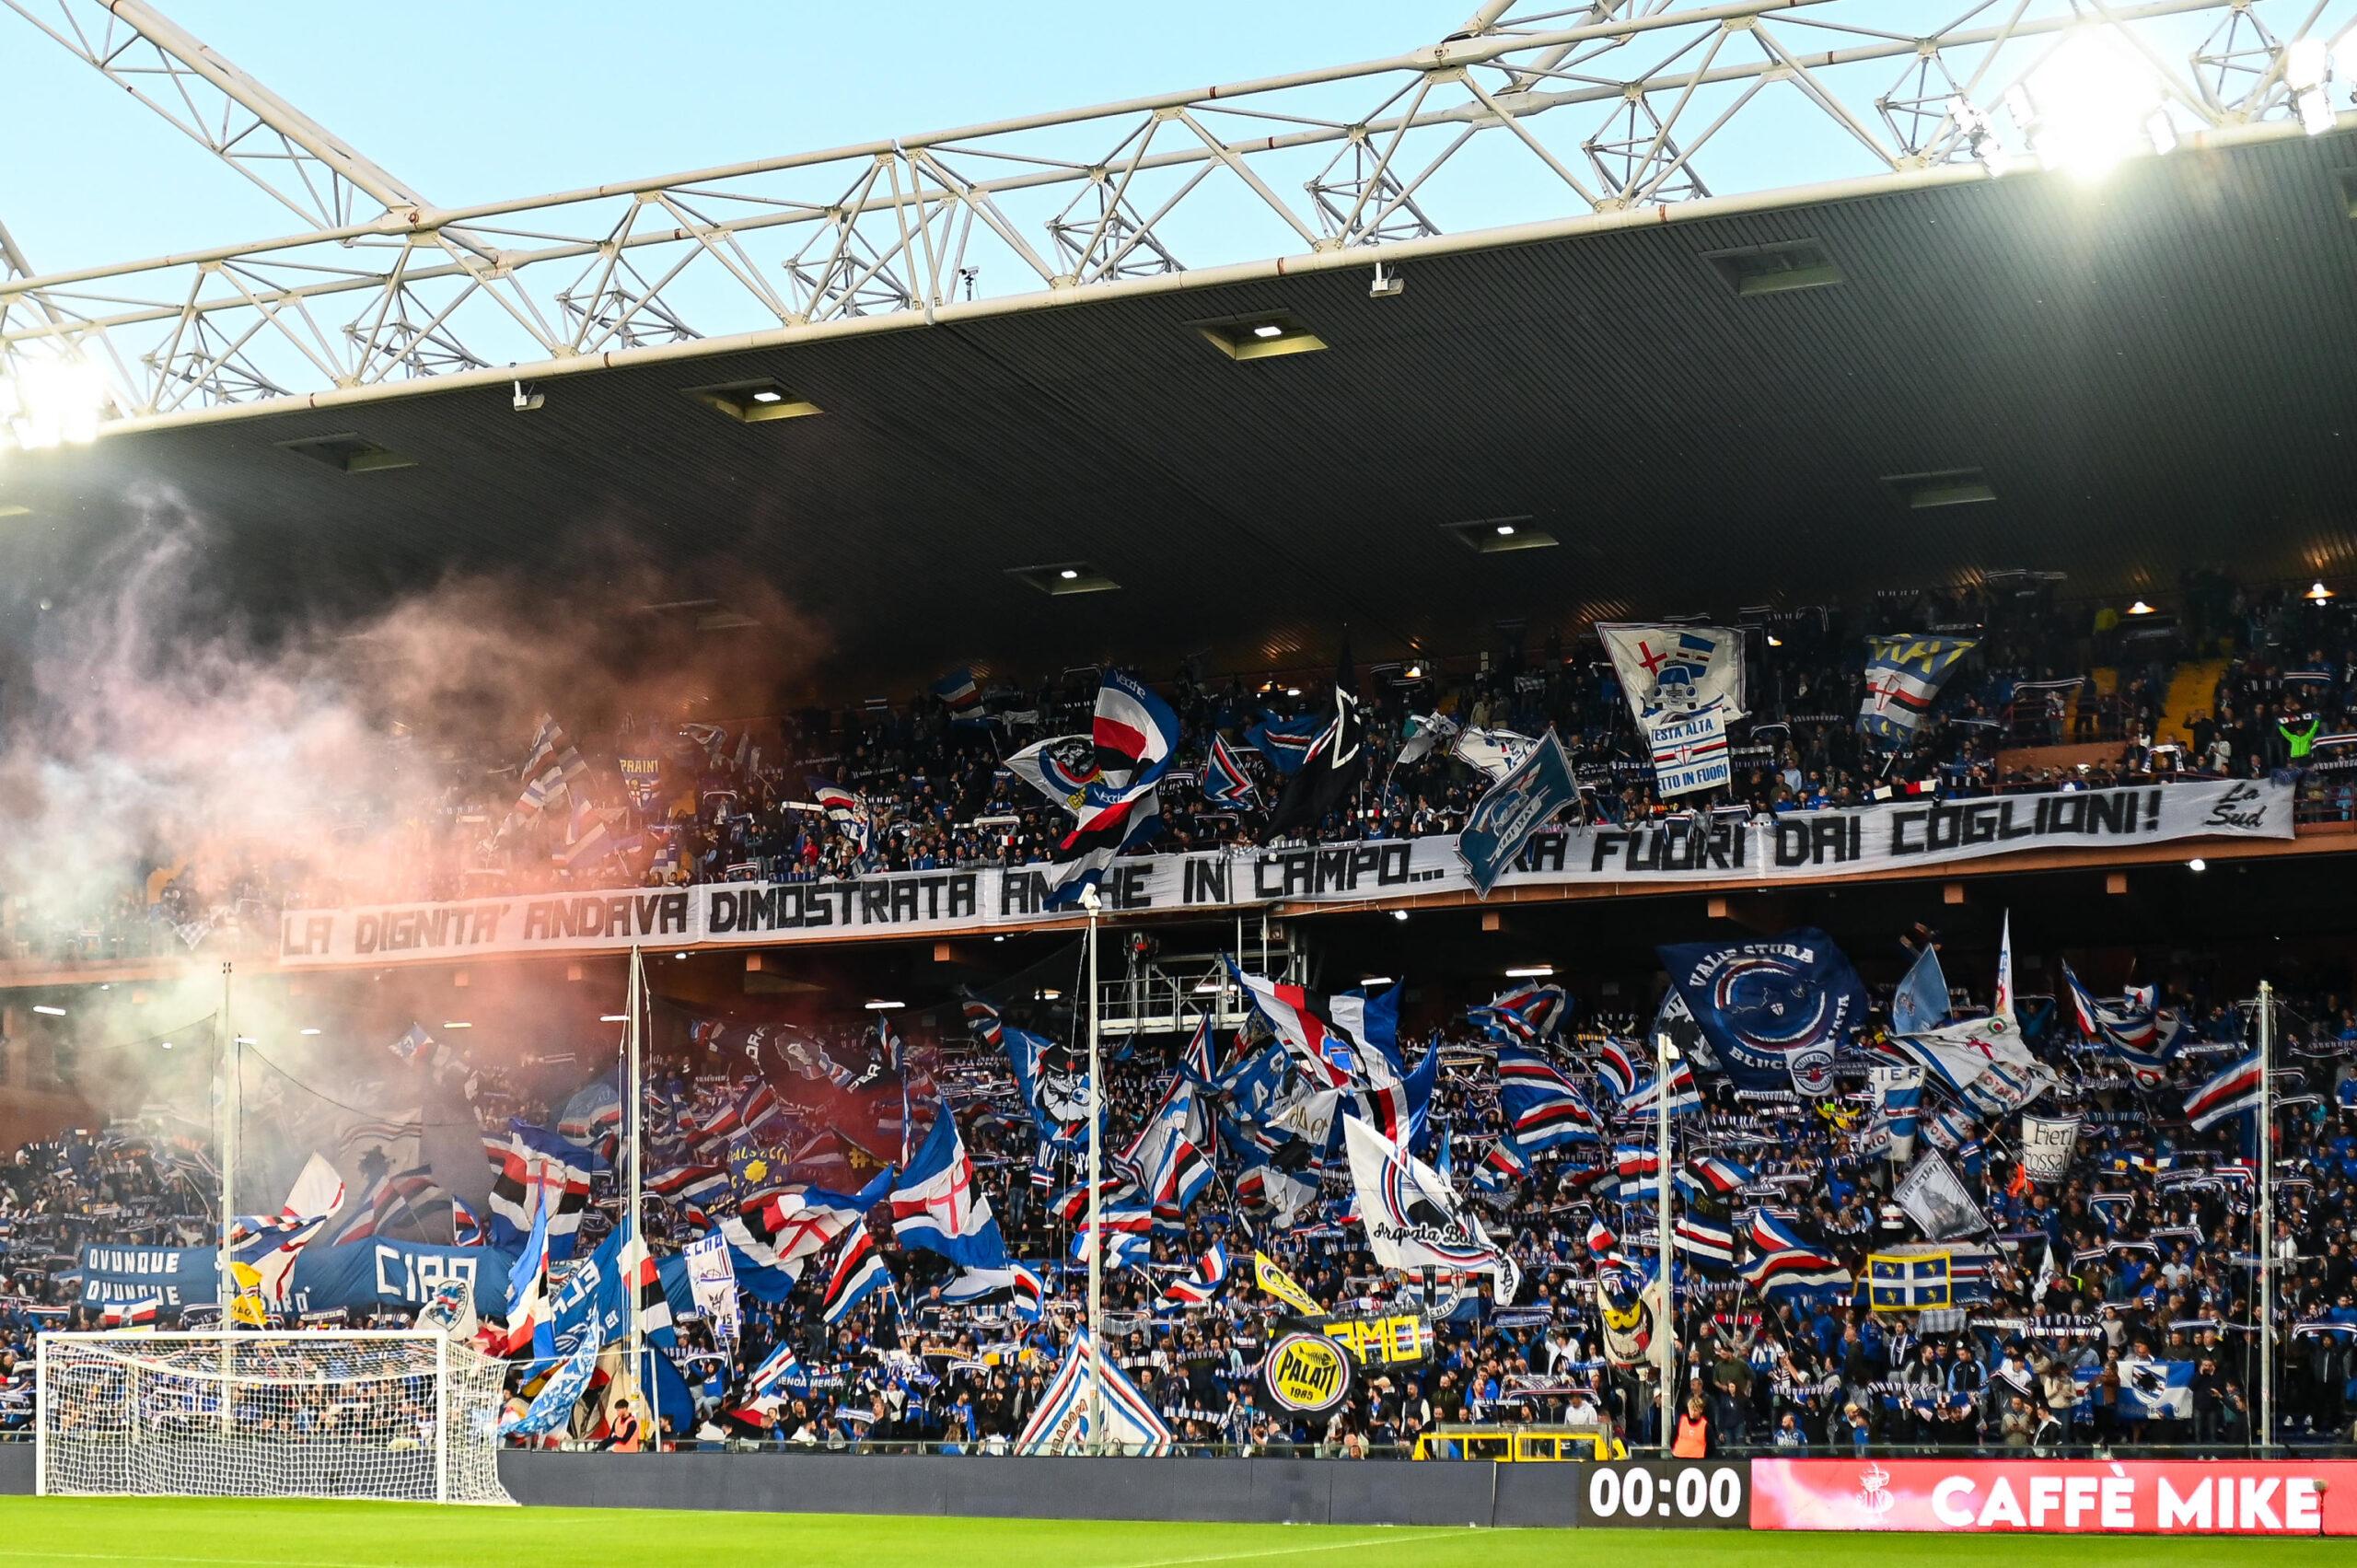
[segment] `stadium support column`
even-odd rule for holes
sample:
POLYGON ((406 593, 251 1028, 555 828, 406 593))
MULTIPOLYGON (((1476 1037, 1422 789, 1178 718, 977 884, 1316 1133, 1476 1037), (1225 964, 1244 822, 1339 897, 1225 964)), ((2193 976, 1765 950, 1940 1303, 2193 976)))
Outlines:
POLYGON ((1671 1270, 1670 1156, 1670 1110, 1669 1074, 1677 1058, 1676 1048, 1666 1030, 1655 1030, 1656 1254, 1660 1315, 1654 1327, 1653 1343, 1657 1380, 1658 1436, 1663 1458, 1670 1457, 1674 1433, 1678 1318, 1671 1270))
MULTIPOLYGON (((645 1001, 643 949, 633 946, 627 987, 623 1073, 627 1225, 630 1243, 638 1257, 653 1258, 642 1227, 643 1156, 643 1017, 645 1001)), ((654 1432, 645 1435, 656 1449, 660 1448, 659 1381, 652 1376, 643 1328, 638 1280, 633 1260, 625 1259, 624 1295, 630 1315, 630 1369, 645 1399, 654 1432)))
POLYGON ((1087 914, 1088 1052, 1089 1073, 1087 1163, 1087 1219, 1089 1241, 1086 1317, 1089 1361, 1086 1412, 1089 1451, 1099 1454, 1105 1451, 1102 1409, 1102 1371, 1101 1300, 1104 1244, 1101 1228, 1101 1145, 1105 1115, 1100 1055, 1101 990, 1099 977, 1098 924, 1101 901, 1094 885, 1083 888, 1082 900, 1087 914))
POLYGON ((2257 1040, 2260 1071, 2260 1094, 2255 1143, 2258 1166, 2258 1283, 2256 1325, 2258 1345, 2258 1424, 2257 1442, 2262 1455, 2273 1439, 2274 1245, 2272 1234, 2272 1120, 2271 1067, 2274 1001, 2271 983, 2263 980, 2258 986, 2257 1040))

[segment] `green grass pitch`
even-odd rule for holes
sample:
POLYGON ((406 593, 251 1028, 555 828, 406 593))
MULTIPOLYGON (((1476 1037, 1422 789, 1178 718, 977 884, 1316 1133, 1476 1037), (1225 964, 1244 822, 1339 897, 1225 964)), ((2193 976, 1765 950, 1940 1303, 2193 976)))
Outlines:
POLYGON ((1551 1568, 1586 1560, 1619 1568, 1691 1568, 1803 1562, 1815 1568, 1922 1562, 1945 1568, 2031 1568, 2037 1564, 2349 1564, 2347 1541, 2154 1539, 2151 1538, 1774 1536, 1725 1532, 1549 1531, 1084 1522, 622 1510, 442 1508, 384 1503, 0 1499, 0 1568, 125 1563, 180 1568, 621 1568, 791 1564, 795 1568, 1188 1568, 1334 1557, 1379 1568, 1551 1568))

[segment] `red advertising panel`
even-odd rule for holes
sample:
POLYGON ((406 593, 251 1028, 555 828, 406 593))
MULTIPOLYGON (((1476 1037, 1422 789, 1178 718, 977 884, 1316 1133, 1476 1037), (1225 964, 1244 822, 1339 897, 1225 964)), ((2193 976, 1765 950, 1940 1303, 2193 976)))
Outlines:
POLYGON ((1759 1460, 1753 1463, 1750 1524, 1754 1529, 1962 1532, 2141 1533, 2179 1535, 2357 1535, 2357 1461, 2160 1461, 1910 1459, 1862 1458, 1759 1460))

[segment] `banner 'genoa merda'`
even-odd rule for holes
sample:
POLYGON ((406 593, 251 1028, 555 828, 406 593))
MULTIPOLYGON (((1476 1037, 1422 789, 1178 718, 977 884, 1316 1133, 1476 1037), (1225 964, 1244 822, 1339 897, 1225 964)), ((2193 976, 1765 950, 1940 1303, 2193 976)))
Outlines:
MULTIPOLYGON (((1935 802, 1910 801, 1747 820, 1540 830, 1497 878, 1503 888, 1806 880, 1946 865, 2026 852, 2074 849, 2117 850, 2186 839, 2293 837, 2293 787, 2271 782, 2220 782, 1935 802)), ((481 956, 719 945, 768 946, 862 935, 920 935, 1013 927, 1062 918, 1047 910, 1051 868, 1044 865, 888 874, 828 883, 749 883, 528 895, 454 902, 289 911, 282 916, 281 962, 288 966, 459 959, 481 956)), ((1408 840, 1119 858, 1106 870, 1099 892, 1114 914, 1217 912, 1275 903, 1341 905, 1473 889, 1455 835, 1408 840)))

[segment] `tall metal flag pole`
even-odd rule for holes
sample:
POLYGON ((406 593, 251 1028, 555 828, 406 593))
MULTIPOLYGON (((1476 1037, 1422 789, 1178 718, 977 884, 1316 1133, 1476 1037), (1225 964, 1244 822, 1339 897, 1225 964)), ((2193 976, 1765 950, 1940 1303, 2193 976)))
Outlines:
POLYGON ((2273 1441, 2272 1342, 2274 1324, 2274 1244, 2272 1235, 2272 1121, 2271 1055, 2274 998, 2270 981, 2261 981, 2258 989, 2258 1044, 2261 1078, 2256 1144, 2258 1170, 2258 1308, 2257 1319, 2259 1365, 2259 1411, 2258 1446, 2262 1453, 2273 1441))
POLYGON ((1655 1323, 1653 1344, 1656 1366, 1659 1432, 1662 1457, 1672 1456, 1677 1325, 1676 1298, 1671 1276, 1670 1214, 1670 1098, 1667 1077, 1678 1053, 1666 1030, 1655 1030, 1657 1278, 1660 1285, 1661 1318, 1655 1323))
POLYGON ((234 1175, 237 1162, 241 1098, 238 1039, 231 1012, 233 965, 225 959, 221 967, 221 992, 215 1024, 222 1065, 222 1131, 219 1151, 220 1249, 217 1263, 216 1300, 220 1309, 217 1320, 220 1423, 225 1435, 233 1428, 235 1402, 231 1396, 234 1359, 231 1334, 235 1326, 232 1308, 237 1296, 230 1237, 235 1217, 234 1175))
POLYGON ((215 1025, 221 1076, 221 1124, 219 1133, 219 1240, 217 1299, 221 1307, 220 1324, 225 1330, 231 1326, 235 1287, 230 1237, 235 1216, 234 1178, 237 1162, 240 1093, 238 1041, 231 1012, 232 965, 225 960, 221 967, 221 988, 215 1025))
POLYGON ((1101 991, 1099 981, 1098 925, 1101 901, 1094 885, 1084 888, 1081 899, 1087 914, 1088 1053, 1087 1223, 1089 1238, 1087 1318, 1089 1392, 1086 1405, 1089 1451, 1101 1454, 1105 1448, 1102 1412, 1103 1355, 1101 1328, 1103 1239, 1101 1226, 1101 1139, 1102 1135, 1100 1038, 1101 991))
MULTIPOLYGON (((633 946, 627 990, 624 1053, 626 1195, 629 1244, 639 1257, 652 1258, 642 1227, 643 1156, 642 1143, 643 1090, 642 1040, 644 989, 643 949, 633 946)), ((624 1294, 630 1315, 630 1367, 645 1398, 656 1432, 645 1436, 659 1446, 659 1381, 649 1375, 640 1307, 636 1262, 633 1259, 625 1269, 624 1294)))

